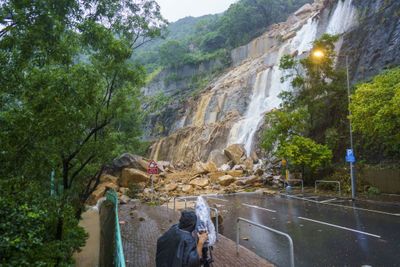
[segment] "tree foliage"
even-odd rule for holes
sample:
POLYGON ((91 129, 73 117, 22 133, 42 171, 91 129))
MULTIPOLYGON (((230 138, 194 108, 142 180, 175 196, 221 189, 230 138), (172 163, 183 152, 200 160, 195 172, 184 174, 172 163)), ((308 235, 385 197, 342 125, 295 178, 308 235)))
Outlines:
POLYGON ((399 158, 400 154, 400 135, 399 131, 400 127, 400 68, 396 68, 385 72, 375 77, 371 82, 359 84, 354 94, 351 99, 352 101, 350 106, 352 113, 351 119, 353 124, 354 131, 361 133, 364 143, 364 150, 367 157, 373 158, 373 154, 379 158, 383 155, 393 158, 399 158))
POLYGON ((263 148, 279 157, 285 157, 295 170, 299 170, 309 176, 320 169, 328 166, 333 156, 336 156, 336 160, 341 160, 347 139, 347 102, 345 78, 344 71, 334 67, 335 58, 334 45, 337 40, 337 36, 324 35, 314 42, 313 50, 323 51, 324 57, 315 58, 311 52, 307 57, 300 59, 294 56, 288 55, 282 57, 280 67, 283 71, 282 82, 289 81, 293 89, 280 95, 282 102, 279 110, 273 111, 266 115, 266 123, 269 127, 264 132, 262 142, 263 148))
POLYGON ((322 145, 317 143, 311 139, 301 136, 296 135, 291 138, 285 142, 281 144, 277 150, 276 155, 287 160, 292 166, 294 170, 300 170, 305 174, 308 167, 311 174, 320 168, 328 166, 330 164, 332 157, 332 152, 326 145, 322 145))
POLYGON ((335 56, 334 45, 339 37, 326 34, 314 42, 312 51, 318 50, 323 52, 324 56, 320 58, 316 58, 311 52, 306 58, 300 59, 287 55, 282 58, 280 66, 285 73, 281 80, 290 80, 294 91, 284 93, 283 98, 283 106, 290 112, 294 109, 305 108, 309 114, 308 119, 308 136, 320 143, 329 143, 334 151, 335 160, 341 159, 348 140, 347 102, 347 98, 345 72, 341 69, 335 68, 335 56))
POLYGON ((215 15, 209 15, 198 18, 187 17, 171 24, 164 33, 165 40, 161 39, 155 40, 154 44, 145 45, 139 52, 135 58, 146 65, 148 69, 152 71, 160 65, 167 67, 185 64, 194 64, 213 59, 218 59, 229 63, 229 51, 233 48, 246 44, 253 39, 265 32, 268 26, 277 22, 284 21, 288 15, 306 3, 313 2, 310 0, 241 0, 236 3, 232 4, 224 13, 215 15), (185 60, 179 56, 165 60, 162 56, 169 56, 163 53, 157 51, 170 41, 178 42, 180 47, 181 46, 193 53, 197 54, 196 58, 188 56, 185 60))
POLYGON ((7 206, 1 219, 1 231, 11 233, 6 242, 0 245, 0 263, 4 265, 12 264, 13 259, 19 259, 33 266, 58 266, 68 264, 72 253, 82 244, 84 235, 80 234, 76 218, 80 213, 83 203, 98 183, 103 165, 122 151, 133 151, 138 147, 142 115, 140 111, 139 89, 145 82, 144 68, 129 62, 134 49, 160 33, 164 20, 155 1, 120 1, 112 0, 90 1, 24 1, 8 0, 1 1, 0 18, 0 159, 1 164, 0 175, 3 182, 13 181, 23 183, 24 187, 2 186, 2 207, 7 206), (60 187, 59 196, 53 199, 48 198, 49 176, 53 169, 56 175, 56 182, 60 187), (17 213, 21 226, 11 231, 9 221, 17 213), (22 203, 12 197, 17 190, 24 190, 27 194, 20 196, 22 203), (37 248, 29 245, 32 238, 39 241, 37 248), (47 254, 54 250, 54 258, 47 254), (20 234, 20 240, 12 239, 20 234))

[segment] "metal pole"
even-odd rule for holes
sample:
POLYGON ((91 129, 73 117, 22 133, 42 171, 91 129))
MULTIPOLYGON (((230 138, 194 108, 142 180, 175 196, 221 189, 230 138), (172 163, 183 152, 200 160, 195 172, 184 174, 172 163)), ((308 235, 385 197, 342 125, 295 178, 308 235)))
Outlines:
MULTIPOLYGON (((346 56, 346 66, 347 86, 348 102, 349 122, 350 141, 350 145, 353 152, 354 154, 353 140, 352 129, 351 118, 350 118, 352 114, 351 115, 350 104, 351 99, 350 96, 350 89, 349 70, 349 58, 347 54, 346 56)), ((354 201, 356 197, 356 178, 354 174, 354 167, 352 162, 350 162, 350 174, 351 180, 352 196, 352 200, 354 201)))
POLYGON ((153 175, 150 175, 151 183, 151 200, 153 203, 154 195, 154 186, 153 179, 153 175))
POLYGON ((236 231, 236 249, 237 255, 239 254, 239 250, 240 234, 240 227, 239 220, 237 220, 236 227, 237 228, 236 231))

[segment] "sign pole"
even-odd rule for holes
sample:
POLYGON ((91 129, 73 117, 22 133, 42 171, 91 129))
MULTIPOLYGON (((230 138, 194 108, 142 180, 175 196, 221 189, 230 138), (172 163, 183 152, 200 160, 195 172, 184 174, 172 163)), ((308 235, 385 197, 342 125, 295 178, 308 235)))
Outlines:
POLYGON ((153 203, 154 197, 154 186, 153 179, 153 175, 150 175, 151 183, 151 192, 152 190, 151 200, 153 203))
MULTIPOLYGON (((346 70, 347 86, 348 104, 349 124, 349 128, 350 144, 353 157, 354 157, 353 136, 352 132, 352 128, 351 117, 352 115, 350 107, 351 99, 350 92, 350 88, 349 67, 349 57, 350 56, 346 55, 346 70)), ((354 166, 355 160, 351 161, 349 161, 350 163, 350 174, 351 180, 352 196, 352 200, 354 201, 356 197, 357 190, 356 185, 356 178, 354 174, 354 166)))

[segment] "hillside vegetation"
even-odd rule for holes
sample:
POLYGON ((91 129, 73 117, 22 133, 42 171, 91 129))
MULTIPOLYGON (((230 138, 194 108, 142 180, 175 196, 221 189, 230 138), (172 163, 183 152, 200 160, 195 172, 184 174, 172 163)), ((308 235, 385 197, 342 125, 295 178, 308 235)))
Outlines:
POLYGON ((189 17, 180 20, 170 24, 164 33, 164 39, 157 39, 139 49, 134 58, 146 66, 149 71, 156 70, 158 66, 168 67, 175 67, 185 64, 195 64, 204 61, 218 58, 227 61, 229 57, 229 52, 231 49, 245 44, 265 31, 269 25, 285 20, 294 11, 306 3, 313 2, 310 0, 242 0, 230 6, 228 10, 221 14, 215 15, 209 15, 197 18, 189 17))

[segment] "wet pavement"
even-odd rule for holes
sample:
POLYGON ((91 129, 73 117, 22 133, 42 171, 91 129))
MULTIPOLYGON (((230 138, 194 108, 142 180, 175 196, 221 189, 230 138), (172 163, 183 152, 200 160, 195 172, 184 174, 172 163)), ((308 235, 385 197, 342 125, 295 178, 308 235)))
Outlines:
MULTIPOLYGON (((295 266, 400 266, 400 205, 392 205, 363 201, 354 203, 349 200, 332 197, 325 198, 308 196, 296 195, 284 195, 268 196, 257 194, 240 194, 208 198, 209 204, 218 208, 223 217, 221 228, 223 235, 236 241, 236 218, 241 217, 274 228, 290 235, 294 243, 295 266)), ((244 246, 279 266, 289 266, 289 259, 288 240, 279 236, 242 222, 240 223, 241 233, 240 244, 244 246)))
MULTIPOLYGON (((179 221, 179 213, 163 207, 148 206, 137 202, 129 202, 128 204, 119 206, 119 216, 124 253, 127 267, 155 267, 156 247, 157 240, 167 229, 179 221)), ((219 240, 214 246, 213 254, 214 261, 213 266, 218 267, 244 267, 248 266, 255 267, 272 267, 274 266, 264 259, 258 256, 253 252, 241 246, 239 249, 239 254, 236 254, 236 249, 235 242, 223 236, 219 236, 219 240)))

